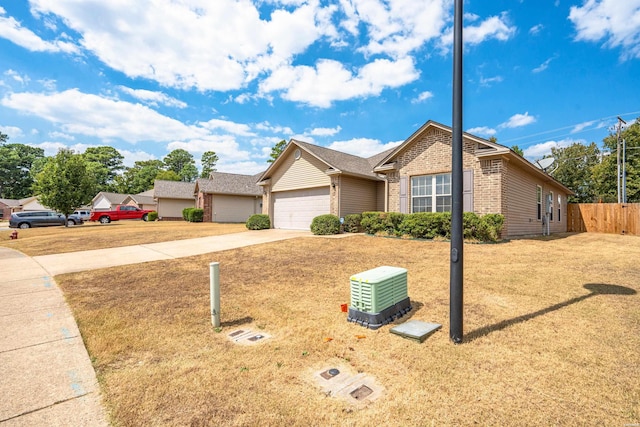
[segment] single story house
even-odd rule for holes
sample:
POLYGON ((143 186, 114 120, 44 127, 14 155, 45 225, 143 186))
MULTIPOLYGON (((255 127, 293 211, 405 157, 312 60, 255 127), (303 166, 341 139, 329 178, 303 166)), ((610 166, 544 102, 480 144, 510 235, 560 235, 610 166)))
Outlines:
POLYGON ((198 178, 195 185, 196 201, 196 207, 203 209, 203 222, 233 223, 244 223, 252 214, 262 213, 262 188, 255 183, 261 174, 253 175, 247 175, 217 172, 211 172, 209 179, 198 178))
POLYGON ((129 195, 123 200, 123 204, 135 205, 141 209, 148 210, 157 210, 157 203, 153 196, 154 189, 152 189, 145 192, 133 195, 129 195))
POLYGON ((12 213, 24 211, 52 211, 52 209, 46 207, 41 204, 38 199, 38 196, 31 196, 23 199, 0 199, 0 220, 4 219, 8 220, 12 213))
POLYGON ((130 195, 110 192, 99 192, 92 200, 91 205, 91 209, 98 211, 106 211, 113 210, 119 205, 125 204, 124 201, 130 195))
POLYGON ((153 197, 157 204, 158 219, 163 220, 183 220, 182 211, 186 208, 194 208, 196 200, 195 193, 195 182, 190 182, 159 180, 154 181, 153 197))
MULTIPOLYGON (((342 217, 349 214, 367 211, 382 211, 407 213, 451 211, 451 128, 433 121, 428 121, 397 147, 369 158, 363 158, 292 139, 280 155, 260 177, 258 183, 263 189, 263 213, 268 214, 275 228, 308 229, 313 218, 318 215, 330 213, 342 217)), ((505 223, 502 236, 506 238, 519 236, 542 234, 548 224, 551 233, 566 231, 567 196, 573 193, 549 175, 507 147, 464 132, 463 139, 464 210, 479 214, 496 213, 504 215, 505 223)))

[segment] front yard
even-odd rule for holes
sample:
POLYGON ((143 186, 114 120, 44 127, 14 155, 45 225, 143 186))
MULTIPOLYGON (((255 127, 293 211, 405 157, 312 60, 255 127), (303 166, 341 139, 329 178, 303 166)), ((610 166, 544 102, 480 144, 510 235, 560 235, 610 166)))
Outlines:
POLYGON ((448 339, 449 267, 449 243, 354 236, 342 239, 303 238, 200 256, 65 275, 56 277, 73 310, 97 372, 114 426, 162 425, 290 425, 295 426, 324 425, 620 425, 640 423, 640 252, 639 237, 597 234, 578 234, 546 239, 517 240, 499 244, 465 244, 465 344, 453 345, 448 339), (408 268, 408 290, 414 310, 396 323, 411 319, 442 323, 443 328, 421 344, 389 334, 390 324, 373 331, 348 322, 339 305, 350 302, 349 276, 383 265, 408 268), (379 399, 361 408, 323 393, 314 382, 313 373, 326 366, 342 366, 373 376, 384 389, 379 399), (209 307, 209 262, 220 262, 222 328, 218 332, 211 326, 209 307), (272 337, 252 346, 233 344, 227 335, 237 329, 262 331, 272 337))

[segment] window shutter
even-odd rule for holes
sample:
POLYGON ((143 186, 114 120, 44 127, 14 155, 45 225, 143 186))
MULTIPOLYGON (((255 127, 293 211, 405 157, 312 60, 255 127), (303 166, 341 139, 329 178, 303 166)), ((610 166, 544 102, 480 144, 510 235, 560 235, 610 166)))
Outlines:
POLYGON ((473 176, 474 171, 472 170, 463 170, 463 212, 474 212, 473 199, 473 176))
POLYGON ((400 179, 400 213, 408 213, 408 200, 407 195, 408 177, 406 176, 401 176, 400 179))

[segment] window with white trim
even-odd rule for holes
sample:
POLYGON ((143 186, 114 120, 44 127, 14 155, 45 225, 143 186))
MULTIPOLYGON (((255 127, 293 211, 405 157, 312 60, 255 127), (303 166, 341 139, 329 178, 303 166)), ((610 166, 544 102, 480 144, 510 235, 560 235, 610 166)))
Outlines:
POLYGON ((537 220, 542 220, 542 197, 543 199, 542 192, 542 188, 541 186, 537 186, 537 220))
POLYGON ((451 192, 451 174, 439 174, 435 175, 428 175, 411 177, 411 212, 450 212, 452 203, 451 192))
POLYGON ((554 208, 553 206, 554 200, 554 196, 553 192, 550 192, 549 195, 549 208, 548 206, 549 214, 549 221, 553 221, 553 212, 554 208))
POLYGON ((561 220, 561 211, 562 201, 562 197, 559 193, 557 200, 558 205, 557 206, 557 214, 558 212, 557 219, 559 223, 561 220))

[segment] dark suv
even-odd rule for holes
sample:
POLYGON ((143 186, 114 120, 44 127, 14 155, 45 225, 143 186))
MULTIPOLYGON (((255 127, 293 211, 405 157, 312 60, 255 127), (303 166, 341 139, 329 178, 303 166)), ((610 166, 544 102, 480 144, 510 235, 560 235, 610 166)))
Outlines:
MULTIPOLYGON (((65 216, 59 213, 48 211, 26 211, 20 212, 12 213, 9 222, 9 227, 25 229, 32 227, 45 226, 65 225, 65 216)), ((68 225, 83 224, 83 219, 78 215, 73 214, 68 216, 68 225)))

